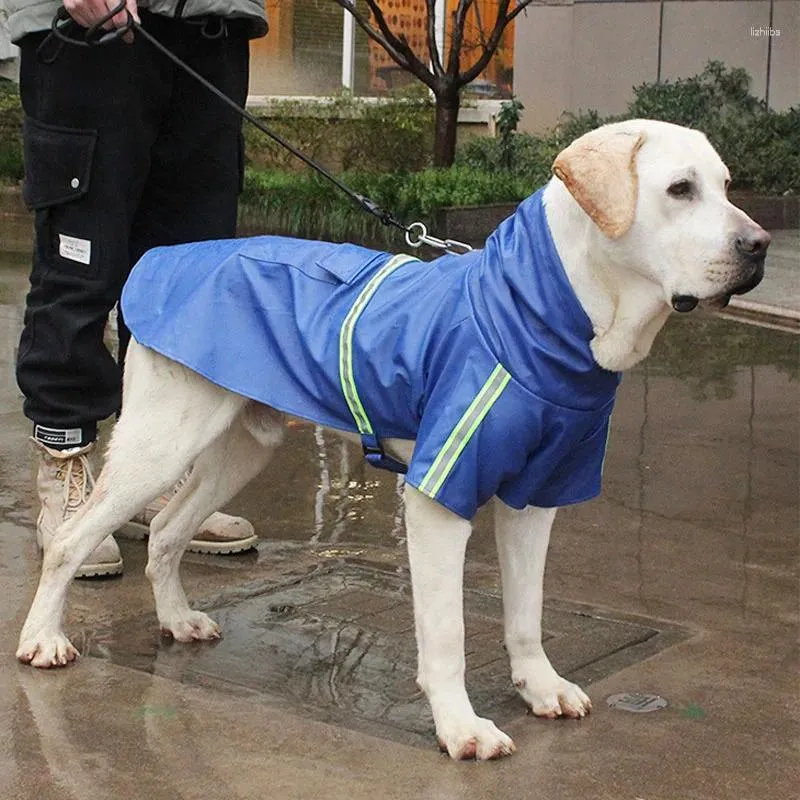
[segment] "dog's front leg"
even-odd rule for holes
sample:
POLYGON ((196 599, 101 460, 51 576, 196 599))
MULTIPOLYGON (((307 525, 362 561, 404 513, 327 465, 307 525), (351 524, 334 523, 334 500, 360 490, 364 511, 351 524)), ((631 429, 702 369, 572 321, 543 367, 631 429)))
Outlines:
POLYGON ((582 718, 591 710, 591 701, 581 689, 558 675, 550 663, 542 647, 542 629, 543 579, 550 533, 556 510, 531 507, 518 511, 495 499, 495 530, 502 576, 506 646, 510 656, 512 679, 520 694, 536 715, 551 718, 562 716, 582 718))
POLYGON ((466 545, 472 525, 408 485, 405 492, 407 537, 411 572, 418 653, 418 683, 430 702, 440 746, 454 759, 476 758, 480 760, 500 757, 514 752, 513 742, 489 720, 476 715, 467 696, 464 679, 465 670, 463 604, 463 571, 466 545))

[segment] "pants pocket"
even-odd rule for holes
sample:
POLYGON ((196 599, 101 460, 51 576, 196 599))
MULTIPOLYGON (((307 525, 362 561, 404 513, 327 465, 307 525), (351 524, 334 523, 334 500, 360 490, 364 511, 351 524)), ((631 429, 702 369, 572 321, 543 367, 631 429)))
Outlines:
POLYGON ((50 125, 26 116, 23 125, 25 176, 23 187, 23 198, 28 207, 36 212, 37 251, 49 267, 84 277, 91 277, 96 273, 98 260, 97 225, 96 216, 86 200, 90 188, 93 161, 98 131, 50 125))

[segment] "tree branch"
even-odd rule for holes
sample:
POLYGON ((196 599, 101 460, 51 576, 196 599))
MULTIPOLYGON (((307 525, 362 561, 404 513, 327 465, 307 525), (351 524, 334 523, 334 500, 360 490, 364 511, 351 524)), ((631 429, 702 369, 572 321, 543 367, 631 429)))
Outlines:
POLYGON ((541 5, 541 0, 519 0, 517 7, 508 14, 506 22, 506 25, 512 21, 523 11, 529 6, 535 3, 540 3, 541 5))
POLYGON ((356 9, 354 0, 333 0, 334 3, 338 5, 352 15, 356 22, 368 36, 382 46, 393 59, 404 69, 410 69, 410 66, 405 58, 396 48, 395 43, 386 38, 373 27, 369 22, 367 18, 356 9))
POLYGON ((453 30, 451 35, 450 50, 447 61, 447 74, 457 80, 459 76, 461 50, 463 43, 464 28, 467 15, 469 9, 473 4, 474 0, 459 0, 459 3, 453 15, 453 30))
MULTIPOLYGON (((435 77, 428 67, 414 52, 404 35, 398 35, 393 32, 386 21, 384 13, 377 0, 365 0, 380 30, 379 35, 365 18, 368 27, 361 26, 371 37, 385 48, 392 59, 402 68, 406 70, 432 89, 435 83, 435 77), (384 42, 391 46, 387 48, 384 42)), ((333 0, 354 15, 356 15, 355 2, 348 2, 348 0, 333 0)))
POLYGON ((440 77, 444 75, 444 69, 442 63, 442 57, 439 51, 439 45, 436 39, 435 8, 437 0, 426 0, 427 20, 427 42, 430 60, 434 75, 440 77))
POLYGON ((377 23, 381 30, 387 38, 391 38, 396 44, 396 46, 405 57, 409 64, 415 66, 419 69, 428 73, 429 71, 426 65, 416 54, 410 46, 404 34, 397 34, 393 32, 386 21, 383 10, 380 6, 378 0, 364 0, 370 8, 377 23))
POLYGON ((479 38, 480 42, 480 46, 485 49, 487 44, 483 21, 481 15, 480 8, 480 4, 475 5, 475 13, 479 38))
POLYGON ((458 83, 462 86, 471 82, 484 70, 495 53, 505 30, 513 19, 535 0, 519 0, 517 7, 509 13, 510 0, 501 0, 498 4, 497 20, 490 36, 479 59, 467 70, 463 74, 458 76, 458 83))

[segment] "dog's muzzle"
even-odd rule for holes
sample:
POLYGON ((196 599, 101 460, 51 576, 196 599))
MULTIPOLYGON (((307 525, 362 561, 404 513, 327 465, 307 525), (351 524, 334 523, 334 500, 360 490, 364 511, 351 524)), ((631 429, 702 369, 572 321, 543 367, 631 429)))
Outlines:
POLYGON ((755 268, 750 276, 745 280, 730 290, 730 294, 741 295, 750 291, 760 284, 764 276, 764 259, 763 257, 755 263, 755 268))
MULTIPOLYGON (((716 308, 725 308, 729 303, 733 295, 741 295, 750 291, 760 284, 764 276, 764 254, 758 259, 753 261, 753 268, 748 277, 735 285, 722 294, 704 301, 706 305, 716 308)), ((671 303, 675 311, 682 313, 692 312, 701 300, 693 295, 672 295, 671 303)))

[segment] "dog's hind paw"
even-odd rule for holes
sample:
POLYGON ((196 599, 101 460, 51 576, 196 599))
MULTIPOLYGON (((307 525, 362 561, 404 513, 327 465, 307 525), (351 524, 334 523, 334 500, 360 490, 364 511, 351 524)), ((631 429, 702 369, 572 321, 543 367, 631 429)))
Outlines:
POLYGON ((16 655, 17 659, 38 668, 49 668, 63 666, 76 659, 79 655, 78 651, 61 632, 45 633, 34 636, 21 638, 16 655))
POLYGON ((173 620, 161 622, 161 629, 163 634, 171 636, 177 641, 186 642, 217 639, 221 638, 221 630, 218 624, 205 613, 197 611, 190 611, 179 615, 173 620))
POLYGON ((445 725, 443 730, 437 732, 440 749, 449 754, 453 760, 491 760, 501 758, 514 752, 515 746, 512 739, 495 726, 491 720, 481 718, 476 716, 466 724, 445 725))

